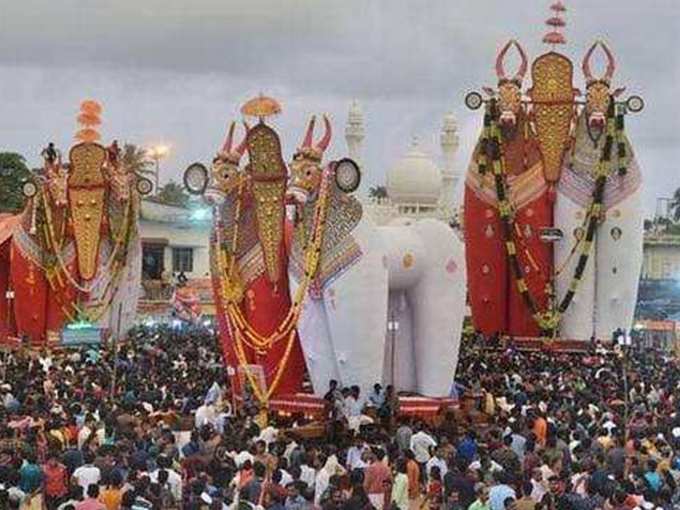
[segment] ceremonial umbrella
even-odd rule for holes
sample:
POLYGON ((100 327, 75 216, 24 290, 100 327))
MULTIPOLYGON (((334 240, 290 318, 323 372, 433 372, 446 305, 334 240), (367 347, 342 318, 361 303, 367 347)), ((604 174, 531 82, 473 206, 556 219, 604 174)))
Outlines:
POLYGON ((270 97, 260 94, 259 96, 248 101, 242 106, 240 111, 244 115, 259 117, 260 119, 277 114, 281 112, 281 106, 278 101, 270 97))

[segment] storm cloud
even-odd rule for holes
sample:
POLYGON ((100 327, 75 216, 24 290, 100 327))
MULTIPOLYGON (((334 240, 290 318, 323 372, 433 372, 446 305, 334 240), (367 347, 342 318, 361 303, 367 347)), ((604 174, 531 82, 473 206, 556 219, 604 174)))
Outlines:
MULTIPOLYGON (((438 154, 436 139, 444 113, 453 110, 459 122, 462 141, 457 166, 463 172, 480 122, 478 113, 466 111, 461 102, 465 92, 495 83, 493 64, 497 49, 511 36, 520 40, 533 58, 546 50, 540 42, 547 13, 547 0, 383 0, 238 0, 116 0, 0 0, 0 149, 19 151, 36 165, 40 148, 50 139, 67 147, 75 130, 74 116, 81 99, 92 97, 104 103, 103 137, 145 145, 162 141, 171 145, 172 153, 163 164, 163 179, 179 178, 182 169, 193 160, 208 160, 217 148, 228 121, 239 117, 238 107, 260 91, 280 99, 285 112, 274 121, 281 133, 287 155, 297 146, 305 120, 312 113, 329 112, 335 124, 334 154, 346 152, 342 135, 350 100, 359 99, 365 112, 366 136, 364 155, 367 184, 382 183, 386 170, 405 150, 412 135, 421 137, 435 158, 438 154)), ((680 3, 676 0, 571 0, 567 2, 567 44, 562 50, 575 61, 577 86, 581 86, 580 58, 596 38, 606 39, 619 61, 614 83, 645 97, 647 109, 627 123, 646 178, 645 206, 653 212, 656 196, 668 196, 680 183, 675 164, 680 158, 680 109, 677 98, 680 64, 676 48, 680 22, 680 3)))

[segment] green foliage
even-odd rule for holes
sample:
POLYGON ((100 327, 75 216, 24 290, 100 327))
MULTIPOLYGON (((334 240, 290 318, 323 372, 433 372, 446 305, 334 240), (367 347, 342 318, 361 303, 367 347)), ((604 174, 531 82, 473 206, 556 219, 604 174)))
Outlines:
POLYGON ((169 205, 173 205, 177 206, 186 207, 190 199, 190 197, 181 185, 172 180, 171 180, 162 187, 156 197, 159 202, 169 205))
POLYGON ((30 177, 30 171, 26 164, 23 156, 17 153, 9 152, 0 152, 0 212, 17 213, 21 211, 25 204, 25 198, 22 192, 22 185, 30 177))
POLYGON ((129 143, 125 143, 122 152, 122 160, 124 165, 132 171, 141 176, 151 176, 155 175, 155 170, 153 162, 148 156, 144 149, 134 144, 129 143))
POLYGON ((373 186, 369 188, 368 194, 370 198, 379 199, 384 199, 388 197, 387 188, 384 186, 373 186))

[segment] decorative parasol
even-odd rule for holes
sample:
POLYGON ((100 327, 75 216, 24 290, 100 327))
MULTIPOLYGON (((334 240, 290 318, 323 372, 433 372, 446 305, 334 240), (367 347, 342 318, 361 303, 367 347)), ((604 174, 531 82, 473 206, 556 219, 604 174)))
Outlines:
POLYGON ((567 9, 562 1, 559 0, 550 6, 550 9, 553 13, 551 17, 546 20, 546 25, 550 27, 550 31, 543 37, 542 41, 553 46, 567 43, 566 39, 562 31, 566 25, 566 22, 563 17, 567 9))
POLYGON ((257 117, 261 119, 278 114, 282 111, 280 103, 276 100, 270 97, 260 94, 259 96, 248 101, 242 106, 240 111, 244 115, 257 117))
POLYGON ((85 100, 80 105, 80 111, 77 117, 77 121, 81 128, 74 137, 81 142, 90 143, 97 141, 101 138, 99 133, 96 128, 101 124, 100 115, 102 111, 102 107, 97 101, 91 100, 85 100))

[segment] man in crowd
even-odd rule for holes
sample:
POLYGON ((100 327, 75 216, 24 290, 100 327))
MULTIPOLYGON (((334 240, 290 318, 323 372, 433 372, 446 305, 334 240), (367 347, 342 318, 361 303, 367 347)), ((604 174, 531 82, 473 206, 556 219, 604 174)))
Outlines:
POLYGON ((337 426, 334 436, 306 437, 296 431, 307 419, 273 415, 264 428, 241 409, 229 414, 224 408, 231 394, 216 337, 201 329, 177 331, 161 328, 136 330, 117 352, 104 348, 94 357, 84 350, 9 353, 3 360, 0 411, 0 508, 12 508, 42 494, 46 508, 165 509, 260 508, 271 509, 380 510, 391 503, 400 510, 441 507, 445 510, 630 509, 654 506, 667 510, 680 506, 680 364, 676 358, 660 351, 631 349, 627 354, 628 394, 622 376, 621 354, 602 345, 592 352, 565 354, 549 351, 526 352, 495 348, 480 338, 463 342, 456 374, 460 398, 477 398, 494 414, 457 410, 449 418, 404 418, 394 404, 391 419, 366 425, 362 420, 365 405, 380 409, 382 388, 375 386, 364 403, 360 389, 331 382, 326 398, 330 417, 337 426), (117 380, 112 392, 111 366, 117 365, 117 380))

